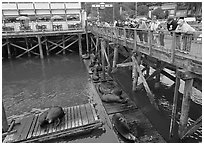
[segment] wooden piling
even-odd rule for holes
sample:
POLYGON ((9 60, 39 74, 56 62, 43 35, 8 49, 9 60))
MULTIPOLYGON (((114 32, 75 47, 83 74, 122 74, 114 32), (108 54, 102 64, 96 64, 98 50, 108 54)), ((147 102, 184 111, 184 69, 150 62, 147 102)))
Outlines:
POLYGON ((87 20, 85 20, 85 25, 86 37, 86 41, 87 53, 89 53, 89 40, 87 26, 87 20))
POLYGON ((173 136, 176 119, 177 109, 177 103, 179 90, 180 84, 180 78, 178 74, 178 70, 176 68, 176 79, 174 92, 173 107, 171 117, 170 127, 169 134, 169 138, 170 140, 173 136))
POLYGON ((154 86, 156 89, 160 87, 160 69, 161 62, 158 61, 156 67, 157 65, 157 71, 159 69, 158 73, 159 71, 159 73, 156 74, 156 79, 155 86, 154 86))
POLYGON ((3 102, 2 103, 2 126, 3 132, 6 132, 8 129, 9 128, 6 115, 3 102))
POLYGON ((105 55, 106 41, 105 40, 101 40, 101 54, 102 68, 102 79, 105 80, 105 55))
POLYGON ((28 41, 27 37, 25 37, 26 47, 28 55, 28 57, 32 56, 30 54, 28 41))
POLYGON ((115 68, 116 66, 116 65, 118 58, 118 47, 114 47, 114 53, 113 62, 113 66, 111 67, 115 68))
POLYGON ((49 55, 49 50, 47 41, 47 37, 44 39, 46 39, 45 43, 46 49, 46 53, 48 57, 49 55))
POLYGON ((192 91, 193 79, 191 78, 187 79, 186 78, 185 83, 184 92, 183 97, 181 110, 181 114, 180 118, 179 127, 178 134, 180 138, 182 138, 184 134, 184 132, 186 129, 188 121, 188 115, 190 107, 190 98, 192 94, 192 91))
POLYGON ((78 34, 78 38, 79 50, 79 54, 81 58, 82 55, 82 45, 81 38, 81 34, 78 34))
POLYGON ((62 35, 63 47, 63 55, 65 55, 65 37, 66 36, 62 35))
POLYGON ((38 38, 39 50, 40 54, 40 58, 43 59, 44 57, 43 56, 43 52, 42 48, 41 39, 39 35, 36 37, 38 38))
POLYGON ((8 58, 11 58, 10 46, 8 38, 6 38, 7 46, 8 58))

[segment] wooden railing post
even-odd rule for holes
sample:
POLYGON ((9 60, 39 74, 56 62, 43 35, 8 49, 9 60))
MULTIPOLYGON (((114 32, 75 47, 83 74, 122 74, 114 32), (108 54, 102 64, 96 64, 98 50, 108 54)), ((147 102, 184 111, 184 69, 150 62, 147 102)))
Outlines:
POLYGON ((171 63, 174 63, 175 52, 176 46, 176 36, 175 32, 173 32, 173 36, 171 48, 171 63))
POLYGON ((102 79, 105 80, 105 54, 106 42, 103 38, 101 41, 101 54, 102 68, 102 79))
POLYGON ((149 51, 149 55, 151 56, 152 46, 153 32, 154 31, 148 30, 148 32, 149 38, 148 36, 149 40, 148 38, 149 51))
POLYGON ((82 55, 82 45, 81 38, 81 34, 78 34, 78 40, 79 50, 79 54, 81 58, 82 55))
POLYGON ((116 67, 116 63, 118 58, 118 47, 116 47, 118 46, 114 47, 114 52, 113 63, 113 67, 112 65, 113 69, 116 67))
POLYGON ((138 51, 137 44, 137 32, 135 28, 134 30, 134 51, 138 51))
POLYGON ((122 40, 124 40, 123 45, 126 46, 126 42, 127 38, 126 39, 127 35, 126 32, 126 28, 123 28, 124 39, 122 40))

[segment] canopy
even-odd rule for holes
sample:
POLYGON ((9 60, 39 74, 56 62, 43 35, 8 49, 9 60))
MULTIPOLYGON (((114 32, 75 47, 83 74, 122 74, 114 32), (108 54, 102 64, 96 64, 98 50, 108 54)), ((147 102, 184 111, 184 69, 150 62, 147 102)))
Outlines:
POLYGON ((58 15, 54 15, 56 16, 51 17, 51 20, 60 20, 64 18, 58 15))
POLYGON ((16 20, 29 20, 31 18, 24 16, 19 16, 21 17, 17 17, 16 20))

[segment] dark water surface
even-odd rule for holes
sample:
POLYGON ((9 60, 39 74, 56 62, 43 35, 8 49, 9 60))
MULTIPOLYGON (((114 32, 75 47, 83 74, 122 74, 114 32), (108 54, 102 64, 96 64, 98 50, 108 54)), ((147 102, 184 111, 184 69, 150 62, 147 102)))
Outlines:
POLYGON ((80 104, 87 103, 88 99, 88 90, 89 92, 87 77, 88 79, 88 75, 86 70, 78 55, 76 54, 71 54, 67 56, 54 56, 46 58, 42 60, 38 58, 25 58, 15 60, 11 60, 3 61, 2 66, 2 91, 3 101, 7 115, 7 117, 14 115, 18 115, 26 112, 30 112, 34 108, 38 108, 42 109, 47 108, 51 106, 58 105, 63 107, 76 105, 80 104))

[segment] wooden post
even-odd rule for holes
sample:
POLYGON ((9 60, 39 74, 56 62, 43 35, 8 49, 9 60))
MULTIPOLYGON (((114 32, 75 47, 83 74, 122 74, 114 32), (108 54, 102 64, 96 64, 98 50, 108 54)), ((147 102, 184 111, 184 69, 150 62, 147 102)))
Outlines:
POLYGON ((6 38, 7 44, 7 46, 8 58, 11 58, 10 46, 8 38, 6 38))
POLYGON ((117 61, 118 57, 118 47, 114 47, 114 51, 113 64, 112 68, 113 66, 113 70, 116 66, 117 61))
POLYGON ((98 48, 99 38, 97 35, 96 40, 96 49, 95 54, 96 56, 98 52, 98 48))
POLYGON ((27 37, 25 37, 26 47, 28 55, 28 57, 30 57, 29 46, 28 45, 28 41, 27 37))
POLYGON ((151 56, 152 46, 153 32, 149 30, 148 29, 148 33, 149 37, 148 36, 149 40, 148 38, 149 51, 149 55, 151 56))
POLYGON ((89 53, 89 42, 88 32, 87 28, 88 30, 87 25, 87 20, 85 20, 85 25, 86 37, 86 41, 87 53, 89 53))
POLYGON ((105 40, 101 40, 101 54, 102 68, 102 79, 105 80, 105 55, 104 57, 105 53, 106 44, 105 40))
POLYGON ((49 56, 49 50, 47 41, 47 37, 45 37, 46 41, 45 40, 46 52, 47 56, 49 56))
POLYGON ((39 35, 37 36, 38 38, 39 50, 40 54, 40 58, 43 59, 44 57, 43 56, 43 52, 42 48, 41 39, 39 35))
POLYGON ((65 55, 65 39, 64 35, 62 35, 63 47, 63 55, 65 55))
POLYGON ((174 59, 176 46, 176 37, 175 32, 173 32, 173 36, 171 48, 171 63, 174 63, 174 59))
POLYGON ((184 92, 183 97, 181 110, 181 114, 180 118, 179 127, 178 134, 181 139, 184 134, 184 132, 186 129, 187 124, 188 120, 188 114, 190 107, 190 97, 192 94, 192 88, 193 82, 193 78, 188 78, 190 79, 186 79, 185 82, 184 92))
MULTIPOLYGON (((160 87, 160 72, 156 74, 156 79, 155 86, 154 86, 156 89, 160 87)), ((158 61, 157 64, 157 69, 160 69, 161 62, 158 61)))
POLYGON ((126 30, 127 29, 123 28, 124 36, 124 41, 123 45, 126 46, 126 37, 127 33, 126 35, 126 30))
POLYGON ((170 128, 169 135, 169 139, 171 139, 173 135, 174 131, 175 124, 176 120, 177 108, 177 103, 179 90, 180 84, 180 79, 178 75, 178 71, 176 68, 176 79, 174 92, 173 107, 171 117, 170 128))
POLYGON ((78 38, 79 42, 78 40, 79 48, 79 54, 81 58, 82 55, 82 45, 81 38, 81 34, 78 34, 78 38))
POLYGON ((135 28, 134 31, 134 51, 137 51, 137 32, 135 28))
POLYGON ((3 132, 6 132, 8 129, 9 128, 6 115, 3 102, 2 103, 2 126, 3 132))

